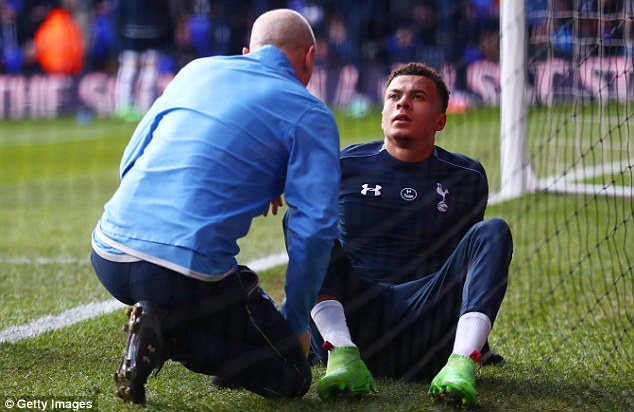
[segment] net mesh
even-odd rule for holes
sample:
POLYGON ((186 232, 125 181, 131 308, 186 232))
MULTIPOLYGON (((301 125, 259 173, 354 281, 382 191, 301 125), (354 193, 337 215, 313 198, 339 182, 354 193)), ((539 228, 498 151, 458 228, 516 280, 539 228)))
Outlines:
POLYGON ((632 98, 634 84, 632 2, 618 1, 597 2, 576 0, 570 1, 527 2, 528 40, 527 134, 528 160, 538 180, 537 191, 513 203, 518 229, 514 233, 519 253, 515 253, 513 273, 518 276, 511 289, 516 298, 525 300, 525 308, 517 316, 518 325, 533 334, 532 338, 543 339, 544 353, 539 354, 547 364, 568 364, 567 368, 588 368, 593 371, 587 382, 592 386, 616 372, 632 375, 632 367, 625 360, 633 358, 634 285, 632 241, 634 213, 632 168, 634 164, 634 149, 631 138, 632 98), (541 319, 537 328, 532 328, 533 319, 541 319))

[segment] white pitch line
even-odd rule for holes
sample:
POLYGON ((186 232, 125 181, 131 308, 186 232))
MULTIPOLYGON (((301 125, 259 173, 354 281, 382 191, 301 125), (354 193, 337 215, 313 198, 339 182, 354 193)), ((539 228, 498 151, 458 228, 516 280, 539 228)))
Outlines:
MULTIPOLYGON (((56 315, 46 315, 37 319, 32 320, 25 324, 7 328, 0 331, 0 343, 15 343, 21 340, 38 336, 46 332, 63 328, 85 320, 113 312, 126 306, 117 300, 112 299, 110 300, 90 303, 73 308, 56 315)), ((284 252, 254 260, 246 264, 249 268, 256 272, 270 269, 288 262, 287 254, 284 252)))
POLYGON ((286 252, 282 252, 277 254, 267 256, 263 258, 256 259, 246 264, 250 269, 256 272, 260 271, 264 271, 280 265, 288 263, 288 257, 286 252))
POLYGON ((14 343, 24 339, 35 337, 46 332, 63 328, 84 320, 115 311, 124 307, 125 305, 118 301, 113 299, 108 301, 96 302, 76 307, 56 315, 47 315, 31 321, 22 325, 10 327, 0 331, 0 343, 8 342, 14 343))
POLYGON ((24 257, 18 257, 4 258, 0 257, 0 263, 6 264, 17 265, 31 265, 35 264, 40 265, 53 265, 57 264, 61 265, 70 264, 90 264, 90 258, 80 259, 71 257, 49 258, 42 257, 36 258, 27 257, 23 256, 24 257))

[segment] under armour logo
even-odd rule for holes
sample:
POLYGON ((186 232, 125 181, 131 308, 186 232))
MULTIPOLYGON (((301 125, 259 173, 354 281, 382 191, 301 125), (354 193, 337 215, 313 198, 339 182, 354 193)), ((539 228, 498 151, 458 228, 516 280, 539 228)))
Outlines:
POLYGON ((437 205, 437 209, 441 212, 447 212, 448 208, 448 206, 446 202, 446 196, 449 192, 448 189, 443 188, 442 184, 441 183, 437 183, 437 187, 436 191, 441 197, 442 195, 442 199, 437 205))
POLYGON ((383 186, 377 185, 373 188, 367 187, 369 186, 367 183, 362 185, 362 189, 360 193, 365 196, 366 196, 368 192, 374 192, 374 196, 380 196, 381 194, 380 188, 381 190, 383 186))

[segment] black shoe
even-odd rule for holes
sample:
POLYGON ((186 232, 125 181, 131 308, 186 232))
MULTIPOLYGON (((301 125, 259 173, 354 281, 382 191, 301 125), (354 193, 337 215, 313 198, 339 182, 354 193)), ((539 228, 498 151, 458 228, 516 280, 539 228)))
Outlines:
POLYGON ((158 367, 159 371, 167 357, 162 335, 161 320, 163 311, 155 307, 151 302, 142 301, 126 309, 129 320, 124 329, 127 333, 127 341, 120 366, 113 375, 116 385, 116 395, 125 401, 137 404, 145 404, 145 384, 149 375, 158 367))
POLYGON ((223 377, 215 375, 211 376, 212 385, 216 386, 220 388, 229 389, 239 389, 242 387, 241 386, 223 377))
POLYGON ((489 350, 488 352, 484 353, 482 353, 478 362, 483 366, 490 365, 495 365, 500 363, 504 361, 506 359, 500 355, 489 350))
POLYGON ((481 353, 480 360, 479 358, 478 363, 482 366, 499 364, 505 360, 502 356, 492 351, 487 340, 480 353, 481 353))

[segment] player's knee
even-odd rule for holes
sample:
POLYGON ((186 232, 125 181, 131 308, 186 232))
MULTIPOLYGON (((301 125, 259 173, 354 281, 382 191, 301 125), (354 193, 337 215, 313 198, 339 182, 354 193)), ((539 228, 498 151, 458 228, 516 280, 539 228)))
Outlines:
POLYGON ((501 218, 496 217, 480 222, 480 230, 482 234, 500 246, 512 250, 512 237, 510 228, 505 220, 501 218))

